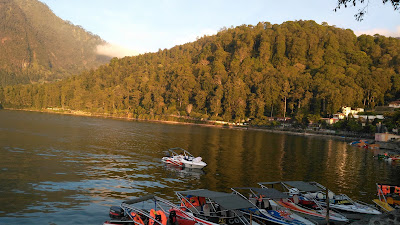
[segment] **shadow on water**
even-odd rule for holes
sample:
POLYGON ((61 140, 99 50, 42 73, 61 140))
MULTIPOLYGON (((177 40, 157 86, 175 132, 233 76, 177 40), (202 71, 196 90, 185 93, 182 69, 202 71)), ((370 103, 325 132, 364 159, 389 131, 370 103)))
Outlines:
POLYGON ((128 198, 154 193, 173 201, 177 200, 173 191, 202 188, 220 191, 229 191, 229 187, 248 186, 256 186, 258 182, 284 180, 300 180, 317 181, 338 193, 344 193, 356 199, 370 203, 375 193, 375 182, 400 184, 399 165, 373 159, 371 150, 355 148, 343 142, 324 138, 295 136, 248 130, 235 130, 185 125, 150 123, 27 112, 1 110, 0 115, 0 183, 0 224, 19 224, 23 223, 48 224, 88 224, 101 223, 107 219, 108 207, 128 198), (174 147, 183 147, 196 156, 201 156, 208 165, 203 171, 193 171, 167 167, 160 162, 165 150, 174 147))

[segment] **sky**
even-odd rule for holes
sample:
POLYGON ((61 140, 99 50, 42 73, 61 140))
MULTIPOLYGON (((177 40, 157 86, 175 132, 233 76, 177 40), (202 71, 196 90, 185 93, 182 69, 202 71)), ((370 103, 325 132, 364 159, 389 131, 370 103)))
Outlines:
POLYGON ((71 21, 73 24, 82 26, 86 30, 98 35, 110 44, 106 46, 99 46, 98 51, 113 56, 120 57, 157 51, 161 49, 168 49, 174 46, 195 41, 199 37, 216 34, 223 27, 229 28, 246 24, 255 25, 259 22, 269 22, 273 24, 280 24, 286 21, 305 20, 313 20, 320 24, 326 22, 339 28, 352 29, 356 35, 365 34, 373 35, 377 33, 382 35, 400 37, 400 11, 394 11, 390 4, 383 5, 381 0, 371 0, 368 6, 367 14, 361 22, 355 21, 354 14, 365 5, 361 4, 355 6, 343 7, 336 12, 334 12, 338 0, 204 0, 200 1, 190 0, 39 0, 48 5, 53 12, 62 19, 71 21))

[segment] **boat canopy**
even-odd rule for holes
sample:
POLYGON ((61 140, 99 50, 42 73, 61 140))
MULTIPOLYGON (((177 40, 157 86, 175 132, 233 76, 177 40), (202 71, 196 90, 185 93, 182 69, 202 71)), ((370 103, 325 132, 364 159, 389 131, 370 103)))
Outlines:
POLYGON ((278 181, 274 181, 276 182, 260 182, 257 184, 262 185, 272 185, 279 184, 282 182, 278 181))
POLYGON ((197 189, 199 190, 185 191, 176 192, 184 196, 193 196, 209 198, 210 199, 224 208, 228 210, 234 210, 239 209, 250 208, 254 207, 251 203, 237 195, 227 193, 219 192, 212 191, 204 189, 197 189))
POLYGON ((323 191, 325 190, 317 186, 311 184, 307 182, 301 181, 283 181, 282 183, 298 189, 299 190, 303 192, 314 192, 323 191))
POLYGON ((146 195, 148 196, 144 196, 128 200, 122 202, 122 203, 129 204, 133 204, 146 201, 151 199, 155 199, 155 196, 153 195, 146 195))
POLYGON ((235 191, 240 189, 249 190, 253 192, 253 193, 258 195, 262 195, 267 198, 272 199, 279 199, 290 198, 290 196, 280 191, 273 188, 263 188, 245 187, 236 187, 231 189, 235 191))
POLYGON ((281 199, 290 198, 290 196, 278 190, 271 188, 252 188, 250 189, 257 193, 266 197, 266 198, 275 199, 281 199))

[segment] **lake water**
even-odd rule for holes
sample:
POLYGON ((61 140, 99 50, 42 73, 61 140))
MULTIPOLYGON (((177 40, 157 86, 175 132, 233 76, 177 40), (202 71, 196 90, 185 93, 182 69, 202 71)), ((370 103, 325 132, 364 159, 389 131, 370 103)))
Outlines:
POLYGON ((176 202, 174 191, 203 188, 219 191, 229 191, 229 187, 250 186, 257 186, 257 182, 284 180, 296 180, 317 181, 338 193, 344 193, 355 199, 371 203, 376 191, 375 183, 400 184, 400 164, 373 159, 374 151, 350 146, 345 142, 327 138, 297 136, 259 131, 227 129, 186 125, 177 125, 96 118, 29 112, 0 110, 0 224, 101 224, 108 219, 108 210, 111 205, 118 205, 125 199, 153 193, 176 202), (183 147, 196 156, 201 156, 208 165, 203 172, 183 170, 167 167, 160 162, 165 150, 174 147, 183 147))

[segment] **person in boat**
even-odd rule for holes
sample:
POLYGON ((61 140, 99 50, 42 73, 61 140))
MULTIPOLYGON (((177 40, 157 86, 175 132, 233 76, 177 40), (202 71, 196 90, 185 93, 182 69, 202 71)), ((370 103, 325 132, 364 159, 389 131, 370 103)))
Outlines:
POLYGON ((176 211, 172 210, 174 211, 171 211, 167 222, 167 225, 179 225, 178 219, 177 218, 176 211))
POLYGON ((256 201, 257 199, 256 204, 256 205, 258 208, 265 209, 265 207, 262 195, 258 196, 256 196, 256 201))

